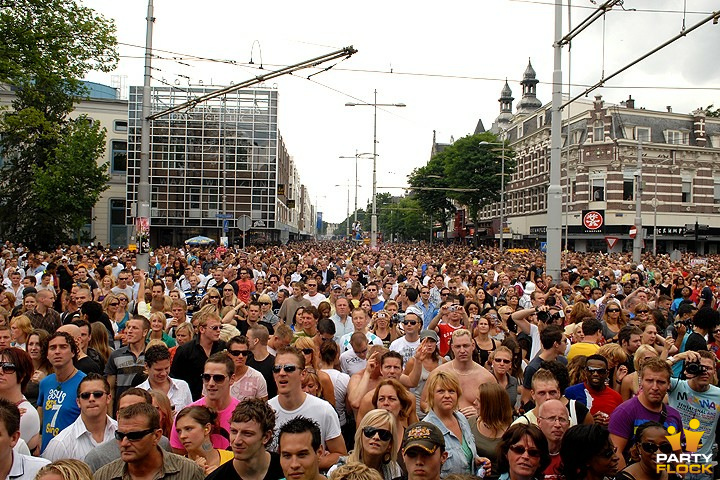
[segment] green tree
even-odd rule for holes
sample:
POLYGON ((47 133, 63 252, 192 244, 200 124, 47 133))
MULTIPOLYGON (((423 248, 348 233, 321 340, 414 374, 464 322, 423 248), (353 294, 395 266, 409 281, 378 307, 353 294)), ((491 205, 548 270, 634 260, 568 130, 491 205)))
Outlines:
POLYGON ((49 247, 72 238, 75 230, 88 221, 88 214, 101 193, 107 188, 107 165, 96 165, 105 148, 105 132, 99 126, 83 118, 72 120, 71 114, 76 104, 85 97, 86 91, 81 80, 91 70, 110 71, 115 68, 118 58, 114 23, 72 0, 0 0, 0 83, 11 85, 15 95, 10 108, 0 113, 0 147, 4 163, 0 171, 0 226, 4 237, 39 247, 49 247))
POLYGON ((709 117, 720 118, 720 108, 714 108, 714 104, 712 104, 705 108, 705 114, 709 117))
MULTIPOLYGON (((477 229, 479 211, 485 206, 500 199, 501 181, 502 145, 497 137, 489 131, 461 138, 438 154, 444 166, 444 172, 449 186, 453 189, 448 192, 449 196, 457 200, 468 208, 468 214, 477 229)), ((515 167, 514 153, 507 145, 504 150, 505 162, 505 182, 507 183, 515 167)), ((475 243, 477 246, 477 235, 475 235, 475 243)))
POLYGON ((448 194, 448 190, 441 190, 449 187, 448 179, 445 174, 445 164, 446 158, 441 152, 432 157, 426 165, 415 169, 411 174, 409 178, 409 184, 414 187, 413 194, 423 212, 435 221, 440 221, 444 226, 443 231, 445 236, 447 236, 447 224, 452 218, 456 210, 448 194))

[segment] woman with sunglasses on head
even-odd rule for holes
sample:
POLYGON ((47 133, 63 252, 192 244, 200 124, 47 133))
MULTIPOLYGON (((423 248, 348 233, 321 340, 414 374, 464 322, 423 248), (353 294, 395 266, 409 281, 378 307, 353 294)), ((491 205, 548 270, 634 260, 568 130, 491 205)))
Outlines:
POLYGON ((392 480, 401 476, 402 472, 396 460, 400 446, 396 441, 396 424, 394 414, 382 409, 375 409, 368 412, 359 424, 354 437, 354 449, 346 456, 341 456, 336 464, 328 472, 328 478, 340 466, 353 463, 361 463, 377 471, 382 476, 383 480, 392 480))
POLYGON ((18 348, 11 347, 0 350, 0 397, 13 403, 21 410, 20 427, 20 436, 27 444, 32 453, 40 445, 40 419, 37 411, 22 393, 31 378, 33 371, 32 361, 28 353, 18 348))
POLYGON ((529 424, 517 424, 508 428, 502 437, 497 449, 498 461, 496 471, 499 475, 499 480, 522 480, 543 479, 545 470, 550 463, 550 458, 547 441, 543 434, 537 426, 529 424))
POLYGON ((561 470, 567 480, 601 480, 614 477, 618 471, 619 457, 617 449, 610 440, 610 434, 606 428, 597 424, 581 424, 569 428, 563 437, 560 450, 562 464, 561 470))
POLYGON ((335 405, 335 397, 333 384, 328 374, 324 372, 320 369, 320 355, 317 346, 311 337, 299 337, 293 345, 304 355, 306 367, 315 371, 322 389, 323 394, 322 398, 327 401, 332 405, 335 405))
POLYGON ((673 453, 673 447, 666 438, 667 432, 661 423, 650 421, 644 423, 637 428, 635 434, 635 444, 631 447, 630 452, 631 457, 635 462, 630 465, 616 475, 614 480, 668 480, 668 475, 667 471, 662 471, 658 472, 656 459, 658 453, 667 454, 673 453))
POLYGON ((179 439, 187 453, 186 456, 195 462, 204 469, 204 474, 207 476, 219 466, 234 459, 234 455, 232 451, 217 449, 213 447, 210 435, 213 430, 217 428, 217 414, 214 410, 204 406, 192 406, 185 408, 178 413, 176 418, 175 427, 179 439))

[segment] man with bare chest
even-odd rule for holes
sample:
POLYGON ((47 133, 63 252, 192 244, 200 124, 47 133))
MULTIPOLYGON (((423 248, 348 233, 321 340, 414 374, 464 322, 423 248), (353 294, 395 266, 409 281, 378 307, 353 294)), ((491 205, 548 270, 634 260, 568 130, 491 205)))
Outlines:
MULTIPOLYGON (((451 343, 454 359, 437 367, 437 371, 446 371, 454 373, 458 377, 462 391, 459 401, 459 411, 467 417, 477 414, 474 404, 477 398, 479 386, 487 382, 496 383, 496 379, 489 371, 472 360, 472 353, 474 345, 470 332, 465 329, 459 329, 452 333, 451 343)), ((428 393, 426 388, 422 392, 421 407, 425 406, 428 393)))

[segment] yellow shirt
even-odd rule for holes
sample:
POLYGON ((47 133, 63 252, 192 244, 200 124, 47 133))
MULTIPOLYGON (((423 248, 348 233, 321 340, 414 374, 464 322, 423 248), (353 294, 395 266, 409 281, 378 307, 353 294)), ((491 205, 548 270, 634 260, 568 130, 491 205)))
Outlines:
POLYGON ((580 355, 589 356, 595 354, 599 351, 599 345, 592 343, 581 342, 571 345, 567 358, 568 362, 572 360, 575 357, 580 355))

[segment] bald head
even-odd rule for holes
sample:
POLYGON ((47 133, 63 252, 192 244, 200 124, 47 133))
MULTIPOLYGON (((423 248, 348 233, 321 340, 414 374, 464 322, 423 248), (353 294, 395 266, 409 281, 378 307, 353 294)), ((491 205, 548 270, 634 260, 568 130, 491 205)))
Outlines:
POLYGON ((81 332, 80 328, 78 326, 71 324, 61 326, 56 331, 65 332, 69 334, 74 338, 76 338, 80 336, 81 332))

